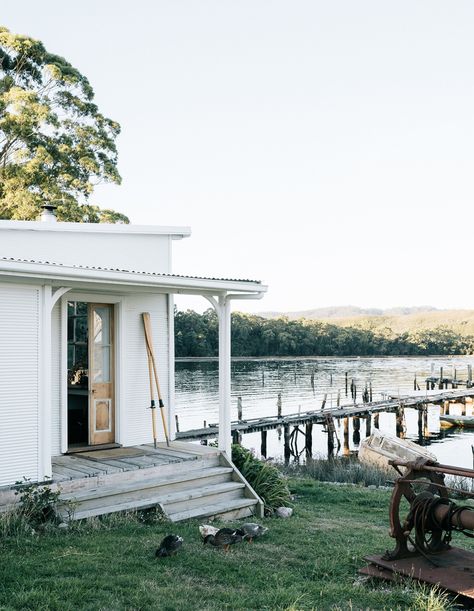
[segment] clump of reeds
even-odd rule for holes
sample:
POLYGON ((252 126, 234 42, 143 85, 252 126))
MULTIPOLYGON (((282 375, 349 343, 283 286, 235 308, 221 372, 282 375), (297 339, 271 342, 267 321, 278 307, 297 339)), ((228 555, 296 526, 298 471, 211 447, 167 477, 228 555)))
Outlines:
POLYGON ((21 537, 30 536, 36 534, 35 530, 31 525, 28 519, 19 511, 17 507, 15 507, 0 513, 0 540, 10 537, 21 537))
POLYGON ((290 475, 308 477, 320 481, 354 484, 364 486, 385 486, 389 483, 390 475, 387 471, 381 470, 373 466, 366 465, 359 462, 356 456, 343 457, 325 458, 316 456, 302 464, 294 463, 283 468, 290 475))
POLYGON ((412 586, 414 596, 413 605, 413 611, 447 611, 460 608, 456 603, 456 598, 449 594, 438 585, 432 586, 427 584, 415 582, 412 586))

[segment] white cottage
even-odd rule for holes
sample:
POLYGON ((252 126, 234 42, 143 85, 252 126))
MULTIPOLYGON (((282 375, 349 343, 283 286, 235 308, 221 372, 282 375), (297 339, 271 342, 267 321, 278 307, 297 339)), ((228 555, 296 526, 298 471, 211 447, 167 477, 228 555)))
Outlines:
MULTIPOLYGON (((230 312, 232 299, 260 299, 267 288, 258 282, 177 276, 171 273, 173 242, 191 235, 188 227, 170 227, 67 223, 57 222, 52 211, 46 208, 40 221, 0 221, 0 485, 5 493, 14 482, 25 477, 33 481, 54 480, 73 497, 80 490, 91 515, 131 506, 126 495, 90 510, 92 491, 103 486, 111 490, 115 481, 136 494, 139 483, 146 480, 154 501, 160 496, 153 485, 162 477, 179 480, 177 462, 183 462, 182 474, 189 473, 191 459, 193 470, 205 456, 207 469, 231 468, 231 482, 241 481, 247 499, 257 498, 229 465, 231 436, 230 411, 230 312), (219 449, 212 451, 197 445, 172 442, 170 447, 161 443, 157 451, 152 447, 149 382, 142 312, 150 312, 156 357, 170 438, 174 439, 174 313, 173 294, 203 295, 215 307, 219 318, 219 449)), ((178 494, 175 506, 177 518, 215 514, 216 500, 212 494, 213 511, 189 513, 184 495, 165 489, 167 497, 178 494)), ((215 485, 207 477, 200 486, 193 481, 194 490, 215 485)), ((151 506, 150 495, 141 503, 132 506, 151 506)))

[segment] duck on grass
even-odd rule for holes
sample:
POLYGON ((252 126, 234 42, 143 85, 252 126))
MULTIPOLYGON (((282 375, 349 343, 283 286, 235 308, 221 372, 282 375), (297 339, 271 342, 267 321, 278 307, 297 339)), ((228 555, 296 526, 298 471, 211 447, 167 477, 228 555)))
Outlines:
MULTIPOLYGON (((221 547, 228 553, 230 546, 245 540, 250 543, 256 538, 266 533, 268 528, 256 523, 245 523, 240 526, 235 528, 224 527, 219 529, 210 525, 203 525, 199 526, 199 530, 200 534, 203 539, 203 544, 209 544, 215 547, 221 547)), ((155 554, 156 558, 162 558, 176 555, 183 543, 183 537, 175 534, 168 534, 162 541, 155 554)))

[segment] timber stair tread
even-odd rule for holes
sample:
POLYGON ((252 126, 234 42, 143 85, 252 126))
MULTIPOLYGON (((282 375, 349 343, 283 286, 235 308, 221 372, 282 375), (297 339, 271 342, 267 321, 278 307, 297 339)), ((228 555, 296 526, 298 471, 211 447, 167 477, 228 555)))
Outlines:
POLYGON ((191 491, 187 490, 179 491, 162 496, 161 504, 166 505, 182 501, 185 501, 200 498, 207 496, 245 488, 245 484, 241 482, 230 481, 220 484, 214 484, 200 488, 196 488, 191 491))
POLYGON ((188 481, 193 481, 221 475, 229 474, 233 472, 233 467, 203 467, 202 469, 194 470, 184 474, 176 474, 165 477, 156 477, 139 480, 118 486, 116 485, 104 485, 91 488, 81 492, 74 492, 61 495, 60 502, 69 501, 81 502, 104 497, 113 496, 155 488, 164 487, 169 485, 178 484, 188 481))
MULTIPOLYGON (((97 506, 84 508, 79 507, 74 513, 74 518, 76 520, 103 514, 124 511, 131 511, 150 508, 158 505, 163 506, 175 503, 203 499, 209 496, 226 493, 245 488, 245 484, 238 482, 228 482, 221 484, 216 484, 204 487, 164 494, 162 493, 154 493, 139 499, 127 499, 126 497, 120 502, 113 501, 107 497, 96 497, 97 506)), ((204 511, 206 515, 209 506, 205 504, 196 508, 200 512, 204 511)), ((58 512, 64 518, 70 514, 67 509, 63 509, 58 512)), ((229 501, 225 501, 226 506, 229 505, 229 501)))
POLYGON ((253 498, 242 498, 200 507, 193 508, 189 510, 172 513, 168 515, 169 519, 174 522, 195 518, 217 515, 235 510, 257 505, 258 500, 253 498))

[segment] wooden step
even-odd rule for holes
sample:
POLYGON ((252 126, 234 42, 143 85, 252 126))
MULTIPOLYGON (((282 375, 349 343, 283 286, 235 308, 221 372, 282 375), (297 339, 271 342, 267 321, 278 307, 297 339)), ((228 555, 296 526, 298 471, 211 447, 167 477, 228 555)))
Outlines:
POLYGON ((245 488, 244 484, 240 482, 229 481, 224 483, 206 486, 199 488, 195 488, 188 490, 167 494, 162 497, 161 504, 167 506, 176 503, 190 500, 213 494, 217 494, 239 489, 245 488))
POLYGON ((61 501, 74 501, 79 503, 98 498, 118 495, 160 487, 177 485, 188 482, 221 476, 228 476, 234 470, 230 467, 210 467, 197 470, 193 470, 188 473, 176 474, 161 478, 156 477, 132 481, 132 482, 110 486, 106 484, 85 490, 85 491, 62 494, 60 498, 61 501))
POLYGON ((167 514, 171 514, 176 513, 205 505, 207 506, 226 501, 231 501, 239 498, 243 498, 244 494, 245 485, 241 482, 230 481, 222 484, 217 484, 200 488, 194 488, 180 493, 171 494, 164 496, 160 502, 167 514))
MULTIPOLYGON (((187 504, 192 507, 200 504, 199 499, 204 496, 213 495, 215 489, 217 495, 226 493, 226 498, 233 498, 233 495, 241 495, 241 489, 240 482, 221 481, 218 483, 211 483, 203 479, 200 485, 193 482, 188 482, 188 488, 175 491, 170 490, 166 487, 156 487, 146 490, 140 490, 103 497, 99 495, 76 505, 76 511, 83 511, 92 510, 98 507, 107 506, 115 504, 120 505, 124 503, 136 504, 139 509, 142 503, 147 503, 151 499, 154 505, 158 504, 163 505, 163 500, 168 498, 168 502, 172 504, 178 503, 180 508, 186 509, 187 504), (174 495, 183 495, 186 500, 181 500, 179 496, 175 502, 174 495), (218 491, 220 486, 224 486, 222 493, 218 491)), ((67 511, 66 505, 63 510, 67 511)))
POLYGON ((169 514, 169 518, 172 522, 176 522, 189 519, 216 516, 233 511, 246 508, 252 509, 258 503, 258 499, 242 498, 210 505, 194 508, 187 511, 183 511, 169 514))
MULTIPOLYGON (((236 482, 230 482, 201 488, 194 488, 186 492, 189 500, 185 500, 184 493, 176 494, 173 500, 173 495, 153 494, 137 499, 118 498, 114 497, 96 498, 93 506, 79 506, 72 517, 73 519, 77 520, 115 512, 140 510, 162 505, 162 501, 166 496, 172 503, 179 502, 175 499, 181 499, 180 503, 190 503, 195 509, 203 505, 207 506, 206 501, 206 497, 211 497, 214 503, 215 498, 222 497, 222 503, 228 504, 227 500, 227 495, 241 493, 243 486, 236 482), (193 503, 198 506, 194 507, 193 503)), ((69 512, 65 509, 61 509, 58 514, 64 519, 69 518, 69 512)))

